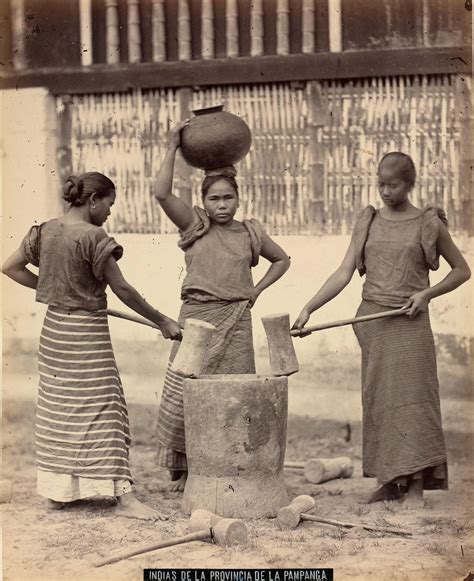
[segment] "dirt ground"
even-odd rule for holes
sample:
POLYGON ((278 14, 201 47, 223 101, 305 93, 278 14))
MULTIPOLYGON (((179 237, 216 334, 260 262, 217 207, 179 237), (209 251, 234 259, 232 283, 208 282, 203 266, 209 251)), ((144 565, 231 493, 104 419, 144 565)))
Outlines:
MULTIPOLYGON (((316 485, 308 483, 300 473, 286 470, 285 478, 290 496, 309 493, 316 501, 315 514, 345 521, 401 527, 414 531, 411 538, 306 522, 293 531, 282 531, 272 519, 249 520, 250 543, 247 547, 225 549, 209 543, 196 542, 149 553, 97 569, 91 563, 97 555, 109 555, 113 551, 169 538, 186 532, 187 518, 180 511, 181 494, 163 491, 169 479, 167 472, 156 467, 154 460, 153 430, 156 407, 154 403, 140 403, 129 397, 132 434, 134 438, 131 461, 139 499, 170 515, 167 522, 147 523, 116 517, 112 499, 77 502, 59 512, 48 512, 35 490, 34 439, 34 397, 15 388, 36 381, 28 370, 4 375, 3 426, 3 474, 14 483, 12 502, 2 506, 3 532, 3 573, 6 580, 46 579, 101 580, 142 580, 144 568, 237 568, 334 567, 336 581, 346 579, 454 581, 466 578, 474 568, 472 386, 462 370, 445 368, 440 371, 443 416, 449 457, 450 491, 426 492, 425 508, 410 512, 395 502, 364 505, 359 502, 375 485, 375 480, 361 478, 361 447, 358 370, 349 366, 343 369, 330 362, 293 376, 290 386, 290 412, 286 458, 293 460, 346 455, 354 459, 355 469, 353 478, 316 485)), ((136 376, 132 383, 142 383, 136 376)))

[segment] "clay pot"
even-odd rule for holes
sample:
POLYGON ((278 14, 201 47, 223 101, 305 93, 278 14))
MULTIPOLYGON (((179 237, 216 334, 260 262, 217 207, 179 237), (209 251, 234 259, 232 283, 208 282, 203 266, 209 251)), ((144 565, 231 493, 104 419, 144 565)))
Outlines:
POLYGON ((190 165, 197 168, 208 170, 220 168, 235 164, 245 157, 251 147, 251 132, 246 123, 236 115, 223 111, 223 105, 194 111, 195 116, 190 121, 188 126, 182 130, 180 146, 182 155, 185 161, 190 165))

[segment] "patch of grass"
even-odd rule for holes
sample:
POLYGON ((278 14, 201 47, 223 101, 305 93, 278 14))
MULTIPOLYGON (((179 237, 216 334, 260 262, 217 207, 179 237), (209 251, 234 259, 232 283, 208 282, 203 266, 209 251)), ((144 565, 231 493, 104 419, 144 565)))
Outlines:
POLYGON ((317 555, 321 561, 326 561, 335 557, 341 550, 343 546, 342 543, 335 543, 329 544, 325 543, 318 546, 317 555))
POLYGON ((333 538, 339 541, 341 541, 346 537, 347 537, 349 531, 348 530, 341 527, 331 527, 333 528, 329 528, 325 529, 327 533, 326 536, 333 538))
POLYGON ((445 542, 439 541, 432 541, 424 543, 424 546, 428 552, 433 553, 431 554, 442 556, 447 555, 451 553, 451 548, 448 547, 445 542))
POLYGON ((364 516, 370 513, 371 510, 370 505, 355 505, 350 507, 353 513, 358 516, 364 516))
POLYGON ((352 542, 351 543, 348 552, 348 554, 352 556, 359 555, 365 550, 365 542, 362 540, 356 540, 352 542))
POLYGON ((419 521, 422 526, 428 527, 433 534, 452 536, 459 538, 465 537, 472 528, 472 519, 468 518, 460 522, 456 519, 452 518, 446 518, 433 516, 428 516, 420 517, 419 521))

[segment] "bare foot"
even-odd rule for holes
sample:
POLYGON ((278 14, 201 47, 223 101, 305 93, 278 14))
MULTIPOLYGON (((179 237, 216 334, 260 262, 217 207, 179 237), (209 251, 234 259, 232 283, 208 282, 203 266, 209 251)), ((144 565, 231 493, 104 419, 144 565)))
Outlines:
POLYGON ((167 486, 166 490, 172 492, 183 492, 184 490, 187 478, 187 471, 184 471, 178 480, 173 481, 167 486))
POLYGON ((408 509, 413 510, 417 509, 424 508, 425 502, 423 497, 419 497, 411 496, 407 495, 405 499, 404 499, 402 503, 402 507, 408 509))
POLYGON ((62 502, 55 501, 51 499, 46 499, 46 506, 48 510, 59 510, 63 509, 66 505, 66 503, 62 502))
POLYGON ((389 483, 383 485, 373 492, 365 501, 368 504, 379 502, 387 501, 391 501, 400 499, 402 495, 398 486, 398 485, 389 483))
POLYGON ((412 509, 424 508, 423 488, 423 481, 422 477, 417 479, 413 479, 409 484, 407 494, 402 504, 403 508, 412 509))
POLYGON ((115 509, 115 513, 119 516, 144 520, 150 520, 154 521, 159 520, 167 520, 168 516, 164 515, 145 505, 137 499, 133 492, 130 492, 118 497, 118 503, 115 509))

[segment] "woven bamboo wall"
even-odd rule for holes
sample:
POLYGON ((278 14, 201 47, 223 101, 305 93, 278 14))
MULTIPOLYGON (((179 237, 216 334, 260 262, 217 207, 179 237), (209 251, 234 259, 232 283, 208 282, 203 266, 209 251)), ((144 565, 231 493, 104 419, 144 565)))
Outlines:
MULTIPOLYGON (((253 132, 252 151, 238 167, 243 215, 258 218, 270 232, 278 234, 300 234, 345 233, 350 229, 357 211, 367 203, 377 203, 376 172, 377 162, 386 151, 401 150, 411 154, 420 173, 412 199, 417 206, 435 202, 447 209, 452 229, 457 230, 460 223, 459 177, 461 126, 455 76, 396 77, 349 82, 335 81, 289 84, 235 85, 190 92, 190 110, 221 103, 225 109, 244 118, 253 132), (318 165, 323 169, 319 174, 312 169, 318 165)), ((117 184, 118 198, 108 227, 114 232, 167 233, 176 231, 152 198, 153 178, 164 154, 165 140, 169 120, 178 121, 186 116, 179 90, 143 90, 128 94, 74 96, 70 108, 70 143, 72 162, 74 172, 97 170, 109 175, 117 184)), ((193 170, 189 176, 194 204, 198 202, 202 172, 193 170)), ((65 106, 58 97, 58 111, 65 106)))

